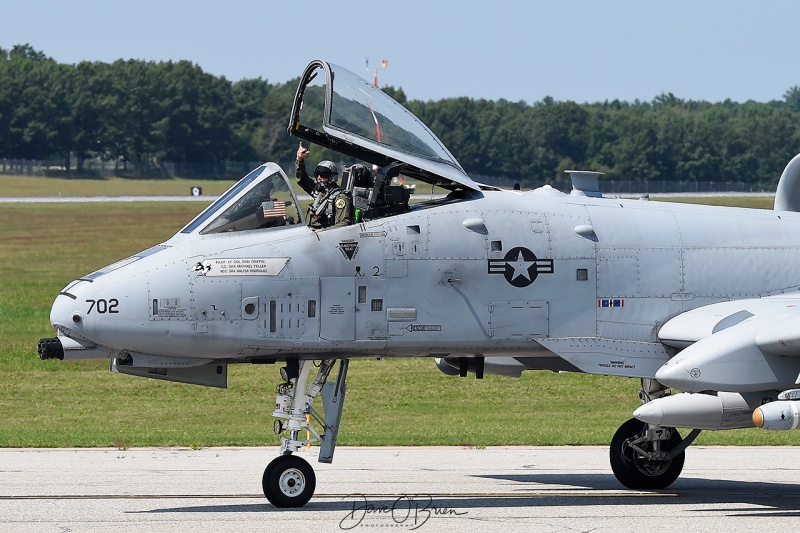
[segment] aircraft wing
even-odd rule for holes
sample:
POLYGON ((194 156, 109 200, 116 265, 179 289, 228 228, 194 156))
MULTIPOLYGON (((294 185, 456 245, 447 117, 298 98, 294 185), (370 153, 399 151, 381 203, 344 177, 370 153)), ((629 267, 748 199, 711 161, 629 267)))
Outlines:
POLYGON ((778 319, 761 329, 756 337, 756 344, 763 351, 777 355, 796 357, 800 356, 800 313, 800 309, 778 319))
POLYGON ((770 319, 759 330, 756 342, 760 349, 780 355, 800 356, 800 298, 785 298, 781 297, 737 300, 708 305, 685 312, 671 319, 660 328, 658 336, 662 343, 677 348, 685 348, 701 340, 738 325, 747 320, 754 321, 766 318, 770 319))
POLYGON ((655 378, 665 385, 682 391, 699 392, 708 390, 746 392, 773 389, 776 384, 791 385, 798 377, 790 360, 800 356, 800 298, 780 296, 757 299, 738 300, 709 305, 685 312, 668 321, 659 331, 659 339, 667 345, 683 350, 656 372, 655 378))

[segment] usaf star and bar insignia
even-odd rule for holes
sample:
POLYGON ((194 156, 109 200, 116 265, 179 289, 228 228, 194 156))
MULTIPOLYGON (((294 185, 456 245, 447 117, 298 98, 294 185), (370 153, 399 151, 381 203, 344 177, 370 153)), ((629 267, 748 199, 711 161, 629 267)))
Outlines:
POLYGON ((488 259, 488 274, 502 274, 508 283, 515 287, 522 288, 529 286, 536 280, 539 274, 546 274, 554 272, 554 264, 552 259, 538 259, 532 251, 523 247, 514 247, 508 251, 502 259, 488 259))

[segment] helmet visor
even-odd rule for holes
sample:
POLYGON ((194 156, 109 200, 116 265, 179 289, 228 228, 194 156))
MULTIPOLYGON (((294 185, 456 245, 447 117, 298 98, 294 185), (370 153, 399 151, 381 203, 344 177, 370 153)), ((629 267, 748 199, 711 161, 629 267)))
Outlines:
POLYGON ((324 166, 317 166, 314 171, 314 175, 317 176, 321 176, 326 178, 330 178, 332 174, 331 169, 324 166))

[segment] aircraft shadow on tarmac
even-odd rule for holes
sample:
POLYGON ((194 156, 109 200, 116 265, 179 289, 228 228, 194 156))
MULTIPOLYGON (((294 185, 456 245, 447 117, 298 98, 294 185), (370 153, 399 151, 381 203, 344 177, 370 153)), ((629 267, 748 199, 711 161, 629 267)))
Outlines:
POLYGON ((270 513, 299 512, 306 513, 340 511, 344 513, 361 512, 368 506, 372 509, 386 509, 395 506, 413 506, 441 512, 450 511, 454 514, 461 514, 480 509, 546 506, 623 506, 674 505, 684 508, 702 504, 706 511, 715 511, 709 505, 720 504, 719 513, 724 516, 741 517, 800 517, 800 486, 791 484, 737 481, 696 478, 682 478, 667 490, 647 492, 621 490, 620 485, 612 475, 528 474, 517 475, 478 476, 486 479, 521 483, 526 486, 509 485, 505 488, 492 483, 490 488, 500 494, 465 495, 461 497, 414 494, 391 496, 354 495, 329 498, 314 498, 301 509, 279 509, 267 503, 241 504, 221 504, 154 509, 137 513, 240 513, 263 512, 270 513), (730 504, 742 504, 731 508, 730 504))

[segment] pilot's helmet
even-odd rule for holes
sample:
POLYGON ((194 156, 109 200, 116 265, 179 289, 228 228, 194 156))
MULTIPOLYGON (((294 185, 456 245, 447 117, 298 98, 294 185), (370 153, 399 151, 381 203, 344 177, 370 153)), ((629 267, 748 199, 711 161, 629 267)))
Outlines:
POLYGON ((328 178, 330 181, 335 182, 338 177, 338 168, 333 162, 328 160, 325 160, 318 163, 314 170, 314 176, 321 175, 328 178))

